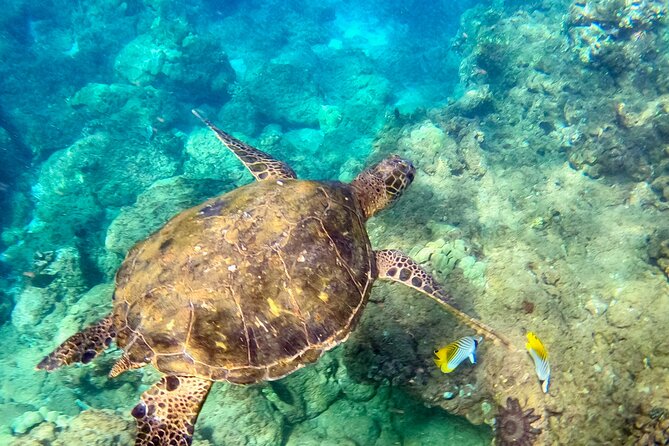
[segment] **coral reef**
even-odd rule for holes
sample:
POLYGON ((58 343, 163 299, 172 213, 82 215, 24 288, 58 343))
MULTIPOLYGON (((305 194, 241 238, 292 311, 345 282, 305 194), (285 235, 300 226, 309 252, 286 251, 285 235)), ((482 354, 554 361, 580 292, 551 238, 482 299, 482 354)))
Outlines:
MULTIPOLYGON (((644 1, 576 1, 571 5, 567 24, 570 37, 572 50, 576 52, 581 62, 596 69, 603 67, 614 82, 637 83, 636 87, 622 90, 619 95, 614 95, 609 105, 614 114, 606 116, 581 131, 581 150, 571 153, 571 161, 595 177, 602 175, 628 174, 637 180, 653 178, 663 175, 666 155, 663 148, 666 143, 667 111, 662 109, 663 95, 648 103, 631 94, 636 88, 654 90, 654 96, 667 93, 667 79, 660 74, 669 64, 669 60, 666 56, 666 29, 665 22, 668 10, 666 2, 644 1)), ((598 88, 602 92, 611 88, 603 85, 598 88)), ((574 112, 582 107, 576 105, 574 112)))
MULTIPOLYGON (((461 68, 462 92, 490 85, 490 105, 472 112, 454 100, 441 110, 428 112, 428 119, 391 133, 377 145, 380 152, 393 150, 393 141, 433 127, 442 148, 427 156, 420 144, 400 144, 419 153, 417 169, 428 177, 418 177, 406 203, 397 203, 405 215, 416 215, 416 227, 397 234, 382 215, 370 231, 386 245, 404 246, 418 256, 423 245, 438 246, 445 240, 461 240, 473 250, 475 260, 485 263, 483 286, 478 293, 457 267, 445 279, 451 293, 473 303, 470 309, 496 328, 523 336, 523 331, 537 331, 564 368, 555 367, 552 391, 545 397, 524 362, 530 358, 523 352, 504 354, 484 342, 466 387, 456 376, 438 377, 428 373, 425 387, 411 387, 427 401, 478 422, 490 422, 496 402, 483 395, 495 393, 497 402, 510 394, 544 416, 536 443, 570 444, 597 442, 626 443, 631 429, 627 414, 635 414, 639 403, 650 397, 660 407, 667 398, 665 383, 666 341, 650 327, 665 324, 667 281, 654 264, 664 265, 663 240, 667 239, 666 207, 662 176, 666 174, 666 134, 664 130, 666 78, 648 67, 666 64, 664 40, 657 40, 651 58, 620 73, 579 61, 578 42, 563 39, 564 17, 568 2, 544 2, 541 12, 518 5, 500 14, 478 7, 466 13, 454 43, 464 56, 461 68)), ((417 351, 422 351, 422 341, 445 342, 422 330, 427 322, 421 319, 420 301, 413 299, 410 315, 419 326, 408 323, 405 330, 418 335, 417 351)), ((667 35, 663 17, 643 25, 649 34, 667 35)), ((432 327, 449 340, 458 336, 447 332, 443 322, 432 327)), ((431 257, 428 253, 426 266, 438 270, 431 257)), ((383 300, 384 310, 391 306, 391 297, 383 300)))
POLYGON ((384 326, 377 323, 373 318, 377 317, 381 318, 385 315, 371 315, 371 311, 364 314, 365 321, 351 336, 351 340, 344 345, 344 359, 352 378, 362 382, 389 382, 393 385, 405 385, 411 382, 420 382, 424 381, 422 376, 429 364, 425 357, 420 356, 417 349, 417 343, 412 334, 399 324, 384 326))
MULTIPOLYGON (((46 320, 55 316, 59 320, 63 314, 56 316, 58 306, 62 311, 69 307, 79 299, 79 295, 84 292, 87 288, 82 269, 80 254, 77 249, 71 247, 61 249, 55 252, 36 253, 33 270, 28 272, 27 277, 29 284, 23 288, 21 293, 18 297, 11 316, 12 324, 19 333, 35 333, 36 327, 46 320)), ((72 315, 77 313, 67 311, 72 315)))
POLYGON ((656 407, 651 409, 647 414, 639 415, 633 423, 632 444, 636 446, 661 446, 669 444, 669 418, 667 415, 667 409, 656 407))
POLYGON ((103 446, 124 446, 133 444, 134 435, 133 433, 134 427, 128 419, 111 410, 86 410, 74 418, 62 418, 57 421, 53 419, 47 414, 46 422, 39 424, 44 419, 40 412, 27 412, 31 414, 37 414, 34 419, 36 427, 32 425, 29 436, 13 439, 5 439, 7 446, 34 446, 38 445, 59 446, 81 446, 93 444, 103 446), (104 429, 99 428, 104 425, 104 429))
POLYGON ((666 2, 653 0, 612 1, 606 0, 575 0, 569 8, 570 37, 577 42, 579 59, 585 63, 602 64, 615 73, 625 69, 628 65, 648 56, 655 46, 652 41, 653 36, 648 34, 658 23, 666 17, 668 11, 666 2))
POLYGON ((192 101, 208 100, 222 103, 226 99, 229 86, 234 82, 235 73, 219 41, 210 36, 194 35, 187 21, 179 17, 167 25, 156 23, 147 34, 141 34, 127 44, 117 55, 114 64, 114 68, 118 76, 129 84, 139 86, 150 85, 158 89, 174 92, 178 97, 187 98, 192 101))
POLYGON ((669 278, 669 234, 657 234, 651 241, 648 252, 650 259, 657 264, 657 265, 669 278))

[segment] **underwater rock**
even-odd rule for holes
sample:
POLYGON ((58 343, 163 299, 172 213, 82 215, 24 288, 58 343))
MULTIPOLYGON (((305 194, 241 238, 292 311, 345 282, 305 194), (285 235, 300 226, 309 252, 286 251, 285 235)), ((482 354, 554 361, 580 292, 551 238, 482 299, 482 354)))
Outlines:
POLYGON ((144 34, 138 37, 128 44, 118 55, 115 64, 115 69, 119 75, 133 85, 144 85, 149 83, 154 80, 161 70, 166 61, 177 60, 180 55, 176 49, 168 48, 160 48, 153 41, 152 36, 144 34))
POLYGON ((316 417, 328 408, 336 400, 340 397, 342 390, 335 375, 338 368, 338 354, 333 352, 325 355, 315 365, 303 369, 279 381, 270 383, 263 391, 266 397, 286 419, 289 423, 293 424, 316 417))
POLYGON ((636 446, 647 446, 664 445, 669 444, 669 409, 661 407, 653 407, 645 413, 638 414, 631 427, 632 433, 628 444, 636 446))
POLYGON ((351 335, 349 339, 344 345, 342 359, 353 380, 361 382, 389 382, 393 385, 407 384, 421 374, 424 369, 426 360, 418 355, 416 339, 400 325, 379 323, 374 320, 382 315, 373 315, 371 311, 367 311, 363 315, 360 325, 351 335))
POLYGON ((654 51, 654 37, 652 30, 669 12, 666 2, 653 0, 615 1, 601 0, 576 0, 570 6, 568 19, 569 33, 581 61, 586 64, 604 65, 615 73, 623 72, 632 64, 641 60, 654 51))
POLYGON ((437 157, 448 156, 454 151, 454 142, 450 140, 442 130, 429 121, 425 121, 411 129, 408 135, 404 137, 400 140, 398 145, 400 149, 417 155, 426 161, 426 164, 431 164, 435 162, 437 157))
POLYGON ((37 324, 47 315, 51 312, 53 303, 50 302, 48 290, 40 288, 28 286, 20 294, 11 314, 12 325, 20 332, 31 332, 37 324))
POLYGON ((86 234, 104 219, 105 208, 127 205, 135 201, 136 195, 158 179, 173 176, 177 168, 176 153, 166 153, 175 140, 157 138, 147 144, 147 140, 137 140, 128 135, 121 151, 117 143, 115 134, 99 132, 82 138, 68 148, 55 153, 42 165, 38 182, 32 187, 36 203, 34 225, 40 225, 32 230, 51 243, 68 243, 77 234, 86 234), (59 228, 54 231, 48 228, 59 228))
MULTIPOLYGON (((110 133, 116 137, 132 141, 136 140, 154 143, 162 140, 162 144, 166 145, 169 141, 168 136, 173 136, 174 131, 172 127, 177 123, 191 118, 174 96, 163 90, 150 86, 129 85, 122 83, 105 84, 101 83, 89 83, 77 91, 69 101, 69 105, 76 110, 80 119, 86 123, 83 134, 92 134, 97 132, 110 133)), ((180 151, 180 147, 174 150, 180 151)))
POLYGON ((114 288, 114 283, 97 284, 87 291, 78 296, 76 302, 72 303, 66 310, 66 315, 60 319, 58 326, 53 334, 53 338, 58 341, 63 341, 73 334, 85 327, 95 322, 108 313, 110 309, 109 305, 112 299, 114 288))
POLYGON ((391 414, 392 426, 400 438, 403 445, 445 445, 474 446, 491 444, 490 432, 487 426, 474 426, 462 418, 450 415, 443 409, 422 404, 401 392, 393 391, 389 410, 391 414))
POLYGON ((574 0, 569 9, 569 22, 578 25, 585 25, 596 23, 605 28, 616 28, 620 30, 636 30, 649 28, 666 16, 669 11, 666 2, 655 0, 637 0, 621 1, 599 0, 574 0))
POLYGON ((294 428, 287 440, 286 446, 316 446, 325 444, 353 446, 360 445, 374 445, 381 434, 381 428, 374 415, 367 413, 366 407, 344 399, 340 399, 335 402, 325 411, 319 415, 300 424, 294 428))
POLYGON ((29 411, 24 413, 13 421, 11 428, 15 434, 23 434, 27 432, 32 428, 43 421, 44 419, 39 411, 29 411))
POLYGON ((11 446, 31 446, 35 444, 53 446, 88 446, 92 445, 107 446, 129 446, 133 444, 134 433, 135 429, 131 420, 128 416, 122 416, 117 412, 110 410, 96 410, 87 410, 69 419, 67 425, 57 429, 53 429, 53 424, 46 422, 36 427, 25 436, 19 438, 10 443, 11 446))
POLYGON ((627 328, 638 322, 641 314, 637 307, 638 306, 635 302, 631 302, 626 300, 618 301, 620 300, 613 300, 609 305, 606 314, 607 321, 612 325, 618 328, 627 328))
POLYGON ((324 138, 324 133, 318 130, 307 128, 292 130, 284 133, 282 138, 289 146, 292 153, 298 153, 303 154, 306 156, 314 155, 323 149, 321 148, 324 138))
POLYGON ((308 71, 301 69, 294 65, 270 62, 264 65, 257 74, 244 83, 244 87, 247 91, 248 97, 255 106, 270 118, 272 122, 283 124, 293 127, 318 127, 319 114, 322 104, 318 97, 317 86, 308 71))
MULTIPOLYGON (((553 370, 553 387, 546 398, 526 362, 528 355, 505 354, 483 342, 477 365, 467 374, 429 378, 427 387, 413 387, 426 400, 477 423, 492 421, 485 407, 500 401, 499 389, 512 388, 511 395, 546 418, 536 444, 624 443, 628 434, 625 421, 641 399, 665 400, 668 392, 656 383, 666 381, 663 335, 649 328, 666 319, 666 304, 667 279, 646 263, 649 236, 657 227, 666 227, 666 218, 645 194, 640 200, 634 181, 652 179, 668 173, 661 160, 665 159, 664 102, 656 100, 666 92, 662 78, 653 74, 663 63, 666 44, 649 37, 656 47, 640 66, 629 65, 619 75, 578 63, 578 54, 564 38, 563 10, 556 6, 554 10, 505 12, 497 18, 483 14, 462 25, 468 34, 460 76, 464 89, 490 84, 494 111, 474 119, 464 116, 451 104, 430 116, 432 122, 458 143, 475 140, 486 168, 469 190, 470 170, 464 168, 456 186, 443 179, 433 187, 430 202, 454 202, 461 188, 471 200, 440 213, 430 209, 427 221, 458 221, 459 234, 453 239, 476 240, 477 251, 485 255, 485 287, 471 296, 473 307, 485 322, 512 335, 519 326, 539 332, 556 360, 568 350, 571 362, 577 357, 589 366, 553 370), (484 47, 502 51, 477 60, 479 33, 486 33, 484 47), (457 382, 466 393, 468 384, 473 386, 471 398, 463 398, 455 388, 457 382), (581 174, 584 170, 589 176, 607 176, 598 182, 581 174), (563 165, 568 158, 578 173, 563 165), (468 209, 477 209, 470 218, 463 218, 468 209), (452 392, 456 397, 445 401, 444 392, 452 392), (583 349, 573 347, 581 342, 588 346, 583 349), (623 102, 622 114, 616 108, 623 102)), ((463 276, 450 274, 446 286, 454 296, 462 296, 463 276)), ((408 235, 390 237, 380 231, 379 238, 421 250, 417 241, 407 242, 408 235)), ((661 20, 652 29, 667 33, 661 20)), ((429 240, 446 237, 437 231, 429 240)), ((522 349, 523 340, 511 341, 522 349)))
POLYGON ((341 107, 333 105, 323 105, 319 111, 318 117, 320 130, 324 133, 328 133, 338 128, 343 121, 343 117, 341 107))
POLYGON ((9 321, 14 305, 13 297, 5 291, 0 290, 0 325, 4 324, 5 322, 9 321))
POLYGON ((105 245, 109 251, 123 255, 127 252, 132 245, 157 229, 170 218, 183 210, 217 194, 226 187, 229 183, 223 181, 190 179, 183 176, 179 176, 156 181, 144 192, 139 195, 135 204, 123 208, 107 229, 105 245))
MULTIPOLYGON (((447 132, 430 120, 427 120, 403 130, 402 135, 397 144, 399 150, 420 161, 422 171, 433 177, 429 180, 433 188, 442 187, 442 180, 452 175, 459 175, 466 170, 474 174, 481 174, 485 169, 481 155, 480 144, 468 134, 459 135, 461 139, 459 141, 452 137, 451 132, 447 132)), ((454 106, 449 107, 454 110, 454 106)))
POLYGON ((262 396, 260 389, 256 386, 239 386, 224 384, 215 385, 201 412, 197 422, 195 444, 201 439, 210 441, 212 445, 224 445, 273 446, 282 444, 283 431, 286 427, 285 421, 279 412, 273 409, 270 402, 262 396))
POLYGON ((658 193, 663 201, 669 202, 669 175, 663 175, 654 179, 651 185, 652 189, 658 193))
MULTIPOLYGON (((84 109, 88 113, 100 115, 106 115, 115 114, 127 106, 127 102, 144 95, 147 90, 140 86, 121 84, 111 84, 89 83, 76 92, 70 100, 69 105, 78 110, 84 109)), ((154 91, 156 96, 160 95, 159 91, 154 91)))
POLYGON ((248 91, 238 82, 231 86, 229 90, 231 97, 221 108, 218 113, 216 121, 219 123, 219 128, 232 131, 242 135, 256 135, 267 122, 262 122, 262 112, 251 102, 248 91))
POLYGON ((489 84, 484 84, 475 88, 471 88, 464 92, 462 96, 454 103, 453 107, 463 116, 470 118, 477 116, 477 115, 491 112, 493 104, 492 95, 489 84))
POLYGON ((337 381, 344 395, 349 399, 356 402, 362 402, 367 401, 374 397, 377 391, 377 386, 366 382, 358 382, 352 378, 343 362, 340 362, 337 369, 336 376, 337 381))
MULTIPOLYGON (((15 203, 17 194, 16 192, 17 187, 21 182, 21 176, 16 173, 29 165, 32 154, 31 150, 21 140, 18 134, 14 137, 7 127, 11 128, 11 124, 5 119, 1 102, 0 104, 0 207, 6 210, 0 216, 0 226, 5 227, 16 221, 19 214, 18 210, 11 206, 15 203)), ((1 247, 4 240, 0 240, 1 247)))
POLYGON ((235 80, 235 73, 219 41, 207 34, 191 34, 186 22, 178 19, 169 27, 155 27, 152 32, 140 35, 126 45, 116 58, 114 68, 119 77, 131 84, 140 86, 149 85, 172 92, 178 97, 194 101, 222 102, 227 96, 227 87, 235 80))
POLYGON ((669 277, 669 234, 658 234, 652 238, 648 248, 648 254, 651 260, 655 262, 659 268, 663 271, 666 276, 669 277))
POLYGON ((48 260, 37 260, 33 280, 37 279, 36 283, 26 285, 19 295, 12 313, 12 323, 19 332, 32 332, 46 319, 53 319, 53 310, 64 311, 67 305, 77 300, 86 288, 86 281, 82 269, 80 253, 75 247, 60 249, 48 256, 48 260))
MULTIPOLYGON (((666 93, 666 76, 660 75, 669 65, 669 47, 662 35, 667 6, 665 2, 644 1, 614 2, 573 2, 574 7, 606 9, 587 20, 568 19, 563 24, 559 5, 553 13, 536 14, 530 19, 526 12, 519 11, 504 18, 495 18, 491 12, 476 23, 465 23, 467 13, 463 18, 463 27, 469 35, 462 47, 461 83, 464 89, 477 89, 490 84, 494 112, 479 125, 487 137, 482 145, 485 150, 500 150, 509 160, 529 156, 533 151, 540 157, 556 158, 562 153, 568 154, 571 165, 593 177, 625 175, 637 181, 655 177, 659 172, 650 165, 662 158, 666 113, 654 98, 666 93), (495 49, 500 75, 480 64, 481 51, 495 49), (587 66, 565 62, 564 53, 573 51, 573 59, 587 59, 587 66), (569 42, 557 37, 563 33, 563 26, 571 35, 569 42), (526 45, 517 44, 517 32, 523 33, 526 45), (626 28, 625 16, 631 17, 631 28, 626 28)), ((444 119, 455 119, 458 114, 452 103, 450 113, 445 113, 444 119)))
POLYGON ((41 221, 53 223, 63 220, 62 224, 56 224, 63 229, 51 235, 67 240, 71 238, 75 229, 91 224, 95 220, 101 218, 101 210, 95 201, 94 195, 81 176, 73 175, 73 172, 80 172, 84 166, 88 166, 94 161, 87 156, 76 156, 84 152, 89 152, 88 148, 97 145, 100 141, 99 136, 90 136, 78 141, 68 149, 62 150, 55 153, 42 165, 38 181, 33 187, 33 195, 36 200, 35 214, 41 221))
POLYGON ((485 283, 485 273, 486 267, 484 262, 478 260, 471 253, 472 249, 463 239, 446 240, 441 238, 436 240, 429 242, 423 247, 415 247, 410 251, 410 255, 418 262, 424 264, 430 264, 440 277, 447 277, 450 272, 457 267, 461 269, 465 278, 471 280, 472 283, 478 286, 483 286, 485 283))

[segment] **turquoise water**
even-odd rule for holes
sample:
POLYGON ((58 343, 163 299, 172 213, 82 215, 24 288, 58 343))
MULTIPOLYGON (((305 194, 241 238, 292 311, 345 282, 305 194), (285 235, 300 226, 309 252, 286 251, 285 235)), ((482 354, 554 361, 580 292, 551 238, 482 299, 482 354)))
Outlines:
POLYGON ((115 275, 129 249, 180 211, 255 180, 250 173, 190 111, 197 108, 221 129, 292 167, 299 179, 351 181, 365 168, 394 153, 414 162, 417 178, 396 203, 366 224, 373 249, 402 249, 442 284, 456 306, 502 335, 508 344, 486 337, 478 347, 476 365, 465 359, 453 372, 443 374, 433 361, 434 352, 475 331, 422 294, 400 284, 377 279, 359 323, 348 339, 314 363, 280 380, 245 386, 215 383, 201 411, 192 437, 194 445, 359 445, 669 444, 669 275, 669 7, 665 0, 424 1, 312 2, 111 0, 34 2, 10 0, 0 9, 0 302, 0 445, 133 445, 136 426, 130 411, 162 375, 151 365, 109 379, 108 373, 123 352, 114 345, 91 362, 46 371, 34 369, 41 359, 69 337, 110 313, 115 275), (534 332, 546 348, 550 371, 549 387, 526 350, 527 332, 534 332))

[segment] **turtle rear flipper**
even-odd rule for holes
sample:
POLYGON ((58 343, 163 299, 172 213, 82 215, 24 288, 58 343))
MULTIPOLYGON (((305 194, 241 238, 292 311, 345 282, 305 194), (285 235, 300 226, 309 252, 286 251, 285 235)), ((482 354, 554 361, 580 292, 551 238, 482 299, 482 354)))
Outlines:
POLYGON ((111 316, 107 316, 101 320, 69 338, 47 356, 42 359, 36 368, 51 371, 61 366, 79 362, 86 364, 93 360, 98 354, 107 349, 114 339, 116 335, 111 316))
POLYGON ((137 423, 137 433, 135 446, 161 446, 165 445, 186 446, 191 445, 195 422, 212 384, 212 381, 190 376, 176 376, 170 375, 164 377, 157 383, 143 394, 140 401, 131 412, 137 423))

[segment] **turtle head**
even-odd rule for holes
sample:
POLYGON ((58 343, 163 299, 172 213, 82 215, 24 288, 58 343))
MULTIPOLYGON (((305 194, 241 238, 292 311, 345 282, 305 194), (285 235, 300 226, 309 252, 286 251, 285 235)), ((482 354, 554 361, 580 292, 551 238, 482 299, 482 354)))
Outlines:
POLYGON ((373 166, 360 173, 352 182, 352 186, 363 210, 366 218, 369 218, 392 203, 397 200, 404 190, 410 185, 414 178, 415 172, 415 168, 411 162, 396 155, 392 155, 373 166))

